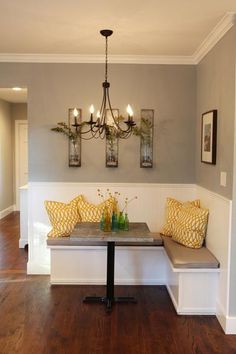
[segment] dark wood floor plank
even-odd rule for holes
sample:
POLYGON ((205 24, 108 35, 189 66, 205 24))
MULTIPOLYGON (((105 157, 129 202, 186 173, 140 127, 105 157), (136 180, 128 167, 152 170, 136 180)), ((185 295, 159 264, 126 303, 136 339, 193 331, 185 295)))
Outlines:
POLYGON ((0 221, 0 354, 236 354, 236 336, 225 336, 215 316, 177 316, 165 286, 115 286, 116 295, 128 294, 138 299, 138 304, 116 304, 111 313, 107 313, 103 305, 95 304, 85 304, 81 301, 85 295, 92 294, 102 295, 105 291, 105 286, 50 286, 49 276, 26 276, 27 251, 18 249, 19 229, 19 213, 14 213, 0 221))

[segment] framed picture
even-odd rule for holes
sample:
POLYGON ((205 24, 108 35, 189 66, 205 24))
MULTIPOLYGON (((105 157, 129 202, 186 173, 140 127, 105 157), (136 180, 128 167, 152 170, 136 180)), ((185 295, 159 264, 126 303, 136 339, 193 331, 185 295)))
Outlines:
POLYGON ((154 110, 150 109, 142 109, 141 112, 140 137, 140 167, 143 168, 152 168, 153 166, 153 134, 154 114, 154 110))
POLYGON ((217 110, 212 110, 202 114, 201 140, 201 162, 211 164, 216 164, 216 158, 217 136, 217 110))
POLYGON ((68 112, 68 126, 70 130, 74 133, 73 136, 75 136, 71 139, 67 139, 69 140, 68 152, 69 158, 68 156, 69 162, 69 167, 80 167, 81 165, 81 138, 79 134, 78 135, 76 129, 77 128, 72 125, 81 123, 82 114, 82 110, 79 108, 70 108, 68 112))
MULTIPOLYGON (((114 125, 113 119, 111 115, 111 111, 107 108, 106 113, 107 122, 109 126, 109 131, 107 131, 106 136, 106 153, 105 151, 106 157, 106 167, 118 167, 118 145, 119 139, 116 133, 116 128, 114 125)), ((112 111, 114 118, 119 117, 119 110, 117 109, 113 109, 112 111)))

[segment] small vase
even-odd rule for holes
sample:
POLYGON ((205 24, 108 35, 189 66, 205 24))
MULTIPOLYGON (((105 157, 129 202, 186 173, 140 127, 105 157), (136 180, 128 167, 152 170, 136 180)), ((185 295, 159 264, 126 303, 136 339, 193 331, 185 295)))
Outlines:
POLYGON ((104 232, 108 232, 111 231, 111 220, 110 213, 107 207, 106 207, 104 211, 104 232))
POLYGON ((100 230, 102 230, 103 232, 104 228, 104 213, 102 213, 102 216, 100 222, 100 230))
POLYGON ((124 212, 120 212, 119 216, 118 225, 119 230, 124 230, 125 224, 125 219, 123 213, 124 212))
POLYGON ((118 229, 118 225, 117 214, 113 211, 112 217, 112 221, 111 226, 112 231, 117 231, 118 229))
POLYGON ((128 231, 129 229, 129 222, 128 215, 129 214, 125 213, 124 228, 125 231, 128 231))

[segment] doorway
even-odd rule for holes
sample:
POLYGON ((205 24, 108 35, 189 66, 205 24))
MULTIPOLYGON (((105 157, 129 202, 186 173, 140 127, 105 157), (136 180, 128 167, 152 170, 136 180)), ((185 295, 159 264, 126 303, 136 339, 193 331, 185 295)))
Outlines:
POLYGON ((0 219, 6 216, 12 212, 19 209, 19 187, 28 183, 28 131, 27 108, 27 89, 25 88, 13 87, 15 88, 0 88, 0 192, 1 196, 0 201, 0 219))
POLYGON ((27 185, 28 181, 28 120, 16 120, 15 123, 15 190, 16 210, 20 210, 20 188, 27 185))

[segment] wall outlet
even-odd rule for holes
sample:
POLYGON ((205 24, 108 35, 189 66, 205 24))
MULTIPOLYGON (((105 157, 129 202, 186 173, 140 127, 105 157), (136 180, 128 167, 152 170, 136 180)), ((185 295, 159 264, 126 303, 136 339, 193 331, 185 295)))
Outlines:
POLYGON ((227 173, 222 171, 220 174, 220 185, 224 187, 226 187, 227 173))

